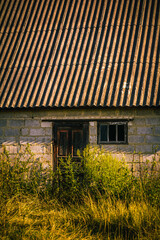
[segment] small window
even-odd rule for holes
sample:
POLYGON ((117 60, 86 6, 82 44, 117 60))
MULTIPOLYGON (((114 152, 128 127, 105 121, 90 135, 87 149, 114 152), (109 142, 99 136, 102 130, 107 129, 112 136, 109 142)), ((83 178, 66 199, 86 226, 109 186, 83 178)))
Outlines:
POLYGON ((127 143, 127 122, 100 122, 98 125, 98 143, 105 144, 123 144, 127 143))

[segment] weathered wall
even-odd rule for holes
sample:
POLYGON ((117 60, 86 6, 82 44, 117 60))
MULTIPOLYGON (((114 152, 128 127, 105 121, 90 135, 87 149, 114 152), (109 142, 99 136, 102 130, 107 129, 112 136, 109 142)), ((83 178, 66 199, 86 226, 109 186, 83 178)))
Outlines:
POLYGON ((102 145, 105 149, 121 157, 125 155, 126 161, 130 163, 131 167, 137 170, 138 168, 138 164, 133 164, 133 157, 135 163, 147 159, 145 158, 152 160, 154 152, 160 153, 160 108, 122 108, 117 109, 113 108, 107 109, 54 109, 50 110, 46 109, 22 110, 0 110, 0 149, 1 153, 3 150, 2 146, 6 146, 6 148, 13 156, 28 143, 30 144, 31 151, 36 154, 36 158, 46 159, 52 162, 52 122, 56 119, 62 120, 69 119, 73 120, 80 119, 85 119, 89 121, 89 140, 91 144, 96 145, 97 143, 97 119, 129 119, 128 126, 128 144, 124 145, 102 145), (142 152, 144 157, 142 158, 140 154, 133 154, 133 152, 139 153, 142 152))

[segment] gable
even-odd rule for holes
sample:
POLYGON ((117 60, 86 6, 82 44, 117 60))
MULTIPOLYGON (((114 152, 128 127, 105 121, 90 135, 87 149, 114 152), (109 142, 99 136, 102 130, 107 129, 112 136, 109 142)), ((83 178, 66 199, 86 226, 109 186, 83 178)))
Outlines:
POLYGON ((1 70, 0 81, 0 108, 56 107, 73 107, 100 106, 104 107, 119 106, 160 106, 160 2, 157 0, 128 0, 107 1, 99 0, 49 0, 45 1, 43 0, 29 1, 13 0, 9 1, 1 0, 1 11, 0 41, 1 55, 0 66, 1 70))

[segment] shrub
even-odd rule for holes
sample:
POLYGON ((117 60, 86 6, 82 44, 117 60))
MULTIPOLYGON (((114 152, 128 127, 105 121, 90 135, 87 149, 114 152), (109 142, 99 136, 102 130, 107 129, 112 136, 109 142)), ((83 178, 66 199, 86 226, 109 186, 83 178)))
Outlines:
POLYGON ((130 189, 132 185, 132 177, 130 172, 127 166, 123 160, 121 160, 117 159, 110 154, 111 153, 106 153, 103 149, 87 147, 84 152, 83 154, 84 168, 84 183, 85 187, 90 189, 90 190, 94 192, 97 190, 108 195, 113 195, 117 197, 124 197, 127 192, 129 192, 130 189))
POLYGON ((23 153, 21 151, 13 158, 15 159, 11 159, 8 152, 4 148, 4 153, 1 153, 0 158, 0 198, 4 199, 20 193, 30 193, 39 194, 45 192, 45 193, 51 191, 51 177, 52 173, 51 168, 47 169, 44 169, 41 162, 37 159, 34 158, 34 154, 30 151, 29 145, 28 144, 23 153))
POLYGON ((132 185, 132 177, 129 170, 123 161, 118 160, 112 157, 110 153, 105 153, 104 151, 97 148, 92 148, 88 146, 83 152, 82 156, 78 155, 81 159, 81 164, 76 163, 72 160, 70 156, 66 159, 61 159, 58 166, 53 183, 54 187, 54 193, 58 194, 59 198, 67 200, 67 201, 72 200, 76 200, 81 199, 81 196, 89 191, 91 193, 98 196, 99 192, 104 194, 107 196, 113 195, 117 197, 124 197, 130 189, 132 185))

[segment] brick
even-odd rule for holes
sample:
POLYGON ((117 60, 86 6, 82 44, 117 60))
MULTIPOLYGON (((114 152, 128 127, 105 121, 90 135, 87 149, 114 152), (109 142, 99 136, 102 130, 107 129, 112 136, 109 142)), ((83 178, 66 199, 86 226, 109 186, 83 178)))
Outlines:
POLYGON ((156 126, 158 127, 155 127, 155 135, 160 135, 160 126, 156 126))
POLYGON ((159 117, 157 118, 150 118, 146 119, 146 124, 149 125, 160 125, 160 118, 159 117))
POLYGON ((97 137, 95 136, 89 136, 89 143, 92 144, 97 144, 97 137))
POLYGON ((146 141, 147 143, 151 143, 156 144, 154 143, 160 144, 160 136, 146 136, 146 141))
POLYGON ((133 162, 133 152, 132 154, 130 153, 126 153, 124 156, 125 162, 133 162))
POLYGON ((31 144, 35 142, 35 137, 20 137, 20 144, 27 144, 27 143, 31 144))
POLYGON ((0 127, 4 127, 7 126, 7 120, 5 120, 1 119, 0 122, 0 127))
POLYGON ((113 152, 117 152, 118 150, 117 145, 111 145, 113 146, 109 145, 102 145, 103 147, 103 149, 107 150, 105 151, 113 152))
POLYGON ((35 139, 36 143, 50 143, 52 139, 49 137, 36 137, 36 141, 35 139))
POLYGON ((45 128, 45 135, 50 136, 52 136, 52 129, 50 128, 45 128))
POLYGON ((153 145, 153 152, 157 152, 160 153, 160 144, 158 145, 153 145))
POLYGON ((22 130, 22 135, 28 135, 29 133, 29 129, 27 128, 22 128, 21 132, 22 130))
POLYGON ((153 128, 151 127, 137 127, 137 134, 153 134, 153 128))
POLYGON ((41 122, 41 127, 50 128, 52 127, 52 122, 41 122))
POLYGON ((19 135, 20 132, 19 129, 15 128, 17 129, 12 128, 14 129, 10 128, 6 128, 8 129, 5 129, 5 135, 8 136, 15 136, 19 135))
POLYGON ((136 152, 139 153, 139 152, 144 153, 152 153, 152 145, 137 145, 136 148, 136 152))
POLYGON ((28 127, 40 127, 40 121, 38 120, 25 120, 25 126, 28 127))
POLYGON ((93 122, 89 122, 89 126, 92 127, 98 126, 97 125, 97 124, 94 120, 93 122))
POLYGON ((90 135, 95 136, 97 136, 97 128, 95 127, 90 127, 89 129, 90 135))
POLYGON ((133 120, 133 124, 138 126, 142 125, 143 127, 145 124, 145 119, 143 118, 137 118, 133 120))
POLYGON ((134 146, 128 145, 118 145, 118 151, 128 153, 133 153, 135 149, 134 150, 134 146))
POLYGON ((6 150, 11 154, 14 154, 18 153, 18 146, 6 146, 6 150))
POLYGON ((136 129, 138 128, 134 127, 130 127, 129 125, 128 130, 128 134, 136 134, 136 129))
POLYGON ((0 143, 1 143, 5 145, 11 145, 16 143, 16 137, 5 137, 2 139, 0 139, 0 143))
POLYGON ((34 128, 32 129, 30 129, 30 135, 33 136, 40 136, 45 135, 45 130, 42 128, 36 128, 38 129, 34 128))
POLYGON ((128 142, 131 143, 144 143, 144 136, 135 135, 131 135, 129 136, 128 137, 128 142))
POLYGON ((3 130, 4 129, 0 128, 0 136, 4 135, 3 134, 3 130))
POLYGON ((24 120, 9 120, 8 123, 9 126, 12 127, 23 127, 24 125, 24 120))
POLYGON ((44 146, 34 145, 36 146, 30 146, 31 152, 36 153, 44 153, 44 146))

